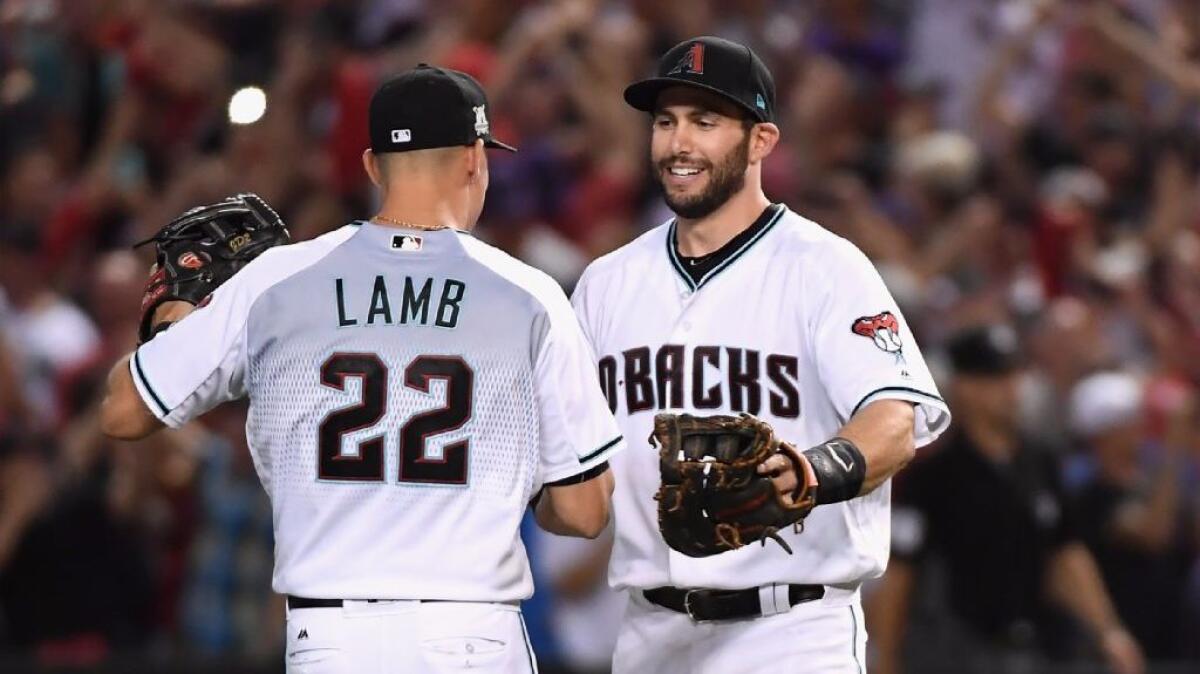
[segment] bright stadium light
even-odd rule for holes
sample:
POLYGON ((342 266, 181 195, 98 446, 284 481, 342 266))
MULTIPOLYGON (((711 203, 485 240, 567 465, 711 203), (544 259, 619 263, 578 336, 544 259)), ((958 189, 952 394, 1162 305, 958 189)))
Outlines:
POLYGON ((234 93, 229 102, 228 109, 228 116, 231 123, 242 125, 252 124, 258 121, 265 113, 267 102, 265 93, 261 88, 254 86, 248 86, 240 89, 234 93))

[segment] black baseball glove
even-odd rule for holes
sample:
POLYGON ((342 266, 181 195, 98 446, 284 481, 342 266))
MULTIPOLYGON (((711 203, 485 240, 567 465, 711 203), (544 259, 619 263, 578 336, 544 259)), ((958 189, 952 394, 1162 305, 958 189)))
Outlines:
POLYGON ((811 471, 802 465, 795 465, 799 484, 790 503, 781 496, 769 476, 757 472, 758 465, 780 451, 796 464, 805 460, 802 455, 776 438, 770 425, 750 415, 701 417, 685 414, 658 414, 650 441, 659 446, 661 485, 657 494, 659 530, 670 548, 692 557, 706 557, 770 538, 776 541, 790 554, 790 546, 776 533, 781 528, 800 524, 816 504, 815 480, 809 481, 811 471))
POLYGON ((289 242, 290 236, 280 217, 263 199, 252 193, 243 193, 213 204, 190 209, 164 227, 154 236, 135 244, 135 248, 153 242, 156 249, 156 262, 145 288, 141 306, 142 315, 139 327, 139 344, 153 337, 152 320, 156 308, 164 302, 177 300, 198 304, 249 262, 269 248, 289 242))

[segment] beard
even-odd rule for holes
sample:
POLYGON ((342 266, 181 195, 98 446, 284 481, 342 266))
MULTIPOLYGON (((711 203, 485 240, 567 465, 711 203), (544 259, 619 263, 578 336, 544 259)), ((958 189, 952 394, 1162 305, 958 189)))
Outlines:
POLYGON ((706 161, 702 167, 709 175, 708 183, 699 194, 692 196, 674 196, 666 188, 662 175, 677 158, 673 156, 657 162, 655 176, 663 193, 666 204, 677 216, 689 219, 699 219, 708 216, 720 207, 743 188, 748 164, 748 153, 750 136, 747 132, 743 141, 736 146, 716 165, 706 161))

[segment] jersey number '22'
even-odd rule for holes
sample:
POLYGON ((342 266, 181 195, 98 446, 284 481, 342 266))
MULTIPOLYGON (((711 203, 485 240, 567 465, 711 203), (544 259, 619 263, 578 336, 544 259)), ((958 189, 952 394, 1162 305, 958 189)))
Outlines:
MULTIPOLYGON (((460 428, 471 417, 473 382, 473 371, 460 357, 420 356, 411 362, 404 372, 404 385, 428 394, 431 378, 445 379, 446 406, 411 416, 400 430, 400 451, 399 482, 465 484, 467 479, 469 440, 464 440, 445 446, 441 458, 426 457, 425 444, 429 437, 460 428)), ((337 353, 329 357, 321 367, 321 383, 342 391, 347 377, 359 377, 362 383, 361 403, 330 413, 322 422, 318 431, 320 480, 384 481, 385 439, 381 436, 360 442, 356 456, 341 454, 342 436, 377 424, 386 412, 388 384, 388 368, 377 355, 366 353, 337 353)))

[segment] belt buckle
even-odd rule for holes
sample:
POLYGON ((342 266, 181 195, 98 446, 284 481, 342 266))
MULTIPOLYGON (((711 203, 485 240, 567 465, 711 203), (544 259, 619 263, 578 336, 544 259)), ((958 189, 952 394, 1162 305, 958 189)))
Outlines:
POLYGON ((711 619, 700 619, 695 616, 692 606, 692 598, 699 590, 691 589, 685 592, 684 596, 683 605, 686 613, 693 621, 698 623, 703 622, 711 622, 711 619))

